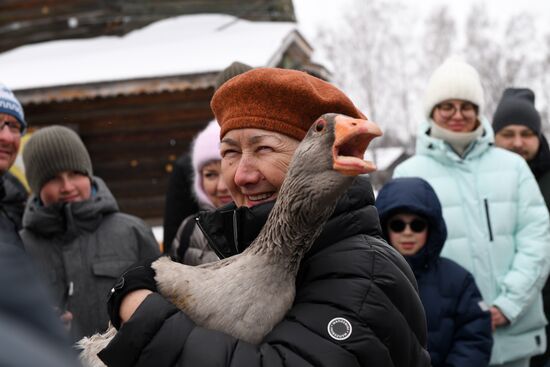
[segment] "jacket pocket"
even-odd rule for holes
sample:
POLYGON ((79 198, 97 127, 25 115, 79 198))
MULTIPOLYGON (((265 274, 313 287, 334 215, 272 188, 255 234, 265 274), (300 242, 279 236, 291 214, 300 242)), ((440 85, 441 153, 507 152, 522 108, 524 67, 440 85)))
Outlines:
POLYGON ((491 218, 490 216, 488 199, 485 198, 484 201, 484 205, 486 217, 487 224, 489 236, 490 241, 493 242, 493 234, 491 222, 491 218))
POLYGON ((110 260, 106 261, 98 261, 93 263, 92 268, 94 275, 104 277, 114 278, 118 278, 124 271, 130 267, 134 263, 131 261, 110 260))

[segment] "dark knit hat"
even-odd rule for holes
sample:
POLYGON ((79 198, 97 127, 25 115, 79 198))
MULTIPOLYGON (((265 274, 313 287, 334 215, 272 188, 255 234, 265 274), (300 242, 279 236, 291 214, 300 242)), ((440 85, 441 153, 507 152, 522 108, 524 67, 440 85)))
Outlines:
POLYGON ((230 79, 236 76, 248 71, 252 69, 252 67, 246 64, 236 61, 230 65, 220 72, 217 76, 215 80, 215 90, 219 89, 220 86, 230 79))
POLYGON ((26 144, 23 151, 23 158, 26 177, 32 191, 38 195, 43 185, 57 174, 64 171, 74 171, 83 173, 90 177, 93 175, 91 160, 87 150, 79 136, 69 128, 62 126, 55 125, 43 128, 34 133, 26 144))
POLYGON ((507 88, 503 93, 493 117, 493 127, 495 134, 506 126, 511 124, 522 125, 527 127, 540 136, 541 132, 541 119, 539 114, 534 105, 535 99, 534 93, 531 89, 525 88, 507 88))
POLYGON ((256 68, 233 78, 217 90, 212 99, 211 106, 221 128, 220 136, 223 137, 229 130, 244 128, 258 128, 277 132, 297 139, 302 140, 313 122, 324 113, 339 113, 356 118, 367 119, 344 93, 331 84, 303 72, 294 70, 273 68, 256 68))

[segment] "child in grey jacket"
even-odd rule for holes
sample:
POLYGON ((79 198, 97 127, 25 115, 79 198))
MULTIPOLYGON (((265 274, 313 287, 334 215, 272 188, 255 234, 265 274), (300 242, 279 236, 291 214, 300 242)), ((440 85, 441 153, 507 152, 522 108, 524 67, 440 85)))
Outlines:
POLYGON ((72 315, 71 336, 75 341, 107 328, 109 319, 106 304, 109 292, 115 280, 127 268, 136 261, 160 255, 160 250, 151 230, 144 222, 137 218, 120 212, 115 199, 101 178, 93 176, 90 156, 79 136, 68 128, 61 126, 50 126, 36 131, 27 143, 23 153, 26 175, 33 194, 28 201, 24 214, 21 235, 26 250, 34 260, 49 284, 60 311, 68 319, 72 315))

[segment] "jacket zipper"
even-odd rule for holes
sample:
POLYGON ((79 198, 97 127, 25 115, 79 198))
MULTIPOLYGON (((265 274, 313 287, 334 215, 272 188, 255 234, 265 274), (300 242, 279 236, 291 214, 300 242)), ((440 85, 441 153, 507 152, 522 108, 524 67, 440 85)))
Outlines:
POLYGON ((235 210, 233 213, 233 237, 235 249, 237 253, 239 253, 238 238, 238 228, 237 213, 235 210))
POLYGON ((489 238, 492 243, 493 241, 493 235, 490 217, 489 211, 489 207, 488 200, 486 199, 484 199, 484 203, 486 216, 487 223, 489 234, 489 238))
POLYGON ((198 216, 194 218, 197 225, 205 237, 210 247, 216 254, 220 259, 223 259, 227 257, 215 246, 215 242, 212 239, 208 234, 201 224, 198 216))

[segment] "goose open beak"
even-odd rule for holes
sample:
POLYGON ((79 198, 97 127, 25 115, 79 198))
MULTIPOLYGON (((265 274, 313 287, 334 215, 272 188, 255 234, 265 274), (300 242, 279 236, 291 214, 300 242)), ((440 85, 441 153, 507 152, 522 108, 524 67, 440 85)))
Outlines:
POLYGON ((372 172, 377 169, 373 162, 364 160, 364 155, 369 144, 373 139, 382 135, 382 132, 376 123, 363 119, 357 119, 342 115, 336 115, 334 127, 335 139, 333 146, 333 169, 345 175, 355 176, 372 172))

